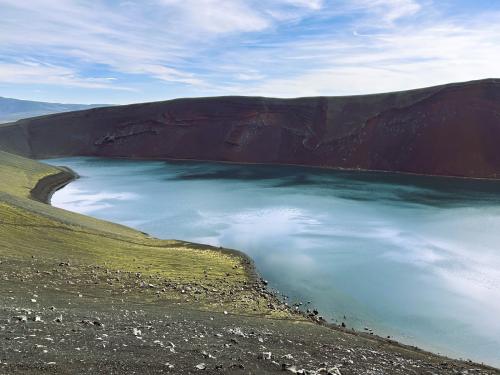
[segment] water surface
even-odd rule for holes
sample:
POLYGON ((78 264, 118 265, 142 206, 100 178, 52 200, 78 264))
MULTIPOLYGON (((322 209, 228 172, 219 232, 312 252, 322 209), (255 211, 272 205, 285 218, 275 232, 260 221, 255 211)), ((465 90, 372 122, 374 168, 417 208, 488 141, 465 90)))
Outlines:
POLYGON ((346 172, 290 167, 235 165, 193 162, 130 161, 93 158, 69 158, 48 161, 52 164, 69 166, 83 177, 54 194, 52 203, 56 206, 134 227, 158 237, 180 239, 239 249, 247 253, 255 260, 258 270, 271 285, 289 296, 291 301, 310 301, 330 321, 345 321, 348 326, 357 329, 371 328, 379 335, 389 335, 404 342, 456 357, 470 358, 500 367, 500 183, 493 182, 373 173, 346 172))

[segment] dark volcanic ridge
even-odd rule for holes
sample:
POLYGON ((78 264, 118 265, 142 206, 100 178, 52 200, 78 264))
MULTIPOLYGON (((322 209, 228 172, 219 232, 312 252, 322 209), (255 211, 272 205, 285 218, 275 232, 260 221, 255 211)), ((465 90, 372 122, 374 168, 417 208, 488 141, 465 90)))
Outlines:
POLYGON ((434 175, 485 178, 498 178, 500 174, 500 154, 496 143, 500 136, 500 79, 489 79, 401 92, 361 96, 282 99, 255 97, 223 97, 182 99, 160 102, 101 108, 31 118, 0 126, 0 148, 6 151, 36 158, 63 156, 93 156, 162 159, 183 159, 251 163, 295 164, 321 167, 401 172, 434 175))

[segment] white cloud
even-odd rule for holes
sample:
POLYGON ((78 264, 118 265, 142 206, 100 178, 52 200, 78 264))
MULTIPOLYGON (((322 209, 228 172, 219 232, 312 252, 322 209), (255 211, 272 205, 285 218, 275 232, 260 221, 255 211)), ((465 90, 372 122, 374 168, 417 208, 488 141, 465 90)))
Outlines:
POLYGON ((292 5, 298 7, 303 7, 308 8, 314 10, 318 10, 322 8, 323 4, 323 0, 282 0, 283 3, 292 5))
POLYGON ((204 85, 203 81, 197 78, 192 74, 179 71, 178 70, 160 65, 145 65, 140 66, 134 69, 132 67, 129 71, 140 74, 148 74, 154 77, 164 81, 184 83, 194 85, 204 85))
MULTIPOLYGON (((306 40, 286 43, 275 47, 271 54, 264 50, 255 51, 241 59, 234 55, 227 58, 242 69, 258 69, 259 65, 271 64, 280 68, 273 71, 265 81, 256 81, 250 86, 230 85, 225 89, 232 93, 290 97, 316 95, 340 95, 363 94, 410 89, 453 82, 495 77, 500 77, 500 21, 500 13, 479 14, 469 19, 461 18, 438 21, 431 19, 425 22, 409 23, 402 26, 390 25, 382 30, 360 34, 349 35, 336 33, 324 34, 306 40), (260 64, 249 64, 248 61, 258 61, 260 64)), ((366 24, 366 18, 359 23, 366 24)))
POLYGON ((109 88, 128 84, 127 77, 135 83, 140 80, 145 93, 152 84, 162 99, 179 95, 177 90, 166 91, 160 87, 186 87, 182 94, 191 96, 231 94, 287 96, 356 94, 405 89, 461 80, 500 76, 500 25, 500 12, 461 14, 440 13, 439 3, 428 0, 274 0, 264 2, 256 0, 160 0, 112 2, 101 0, 36 0, 27 2, 0 0, 0 11, 3 17, 0 26, 0 83, 42 83, 91 88, 109 88), (118 81, 105 78, 119 76, 118 81))
POLYGON ((18 84, 46 84, 64 86, 98 89, 108 88, 106 89, 130 90, 129 88, 110 84, 116 79, 112 77, 97 78, 87 77, 84 78, 80 76, 73 70, 69 68, 61 66, 57 66, 29 61, 12 63, 0 63, 0 82, 18 84))
POLYGON ((379 20, 383 20, 385 22, 393 22, 401 18, 414 15, 422 9, 421 4, 414 0, 354 0, 352 4, 364 10, 372 11, 377 14, 379 20))
MULTIPOLYGON (((276 20, 266 11, 276 5, 259 5, 255 2, 246 0, 155 0, 147 4, 133 1, 124 2, 117 6, 111 6, 104 1, 48 0, 38 0, 30 2, 21 2, 10 0, 0 0, 3 21, 0 25, 0 55, 22 58, 48 59, 53 65, 65 66, 65 59, 77 60, 71 69, 76 70, 79 63, 82 67, 94 64, 101 64, 112 70, 126 74, 137 74, 167 82, 179 83, 199 87, 208 86, 200 74, 193 73, 185 65, 186 60, 206 51, 219 48, 217 41, 218 36, 261 31, 271 27, 276 20), (46 56, 39 56, 38 50, 46 56)), ((279 4, 286 4, 308 9, 317 9, 320 4, 319 0, 279 0, 279 4)), ((19 80, 23 80, 25 68, 21 66, 15 71, 10 65, 8 74, 20 74, 19 80)), ((40 76, 36 81, 44 81, 44 70, 39 68, 40 76)), ((67 69, 61 69, 59 76, 67 76, 67 69)), ((73 80, 65 79, 68 84, 73 80)))
POLYGON ((270 26, 270 20, 250 6, 247 1, 239 0, 161 0, 162 4, 168 7, 169 17, 177 19, 176 24, 186 25, 189 31, 215 33, 242 32, 260 31, 270 26))

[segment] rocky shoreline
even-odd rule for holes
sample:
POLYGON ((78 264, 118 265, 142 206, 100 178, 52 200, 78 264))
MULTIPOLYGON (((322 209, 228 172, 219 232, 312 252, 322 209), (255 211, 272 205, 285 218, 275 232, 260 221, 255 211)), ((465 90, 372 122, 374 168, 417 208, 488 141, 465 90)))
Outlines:
POLYGON ((62 172, 55 174, 46 176, 39 180, 33 189, 31 189, 30 194, 32 199, 49 205, 53 194, 58 190, 64 187, 79 177, 78 174, 69 168, 65 167, 58 167, 62 172))
MULTIPOLYGON (((148 291, 124 301, 119 294, 110 294, 98 287, 80 286, 75 278, 76 267, 69 265, 53 265, 60 277, 50 276, 32 270, 33 281, 27 271, 19 271, 14 275, 15 264, 3 262, 0 266, 0 277, 2 281, 0 288, 0 332, 2 352, 0 356, 0 374, 88 374, 95 373, 150 374, 168 373, 177 374, 205 373, 212 374, 268 374, 282 372, 304 374, 498 374, 496 370, 474 364, 451 360, 372 339, 350 335, 314 324, 283 319, 273 319, 199 310, 187 303, 176 303, 160 300, 151 302, 148 291), (49 280, 53 283, 46 289, 49 280)), ((36 259, 31 263, 37 267, 36 259)))
MULTIPOLYGON (((197 295, 204 293, 216 299, 241 292, 236 289, 221 293, 194 284, 186 285, 158 280, 152 281, 130 273, 108 270, 105 265, 96 265, 85 270, 66 261, 46 266, 35 257, 26 262, 19 263, 4 259, 0 264, 0 296, 2 309, 0 313, 0 333, 4 355, 0 360, 0 374, 31 373, 91 373, 96 371, 114 373, 272 373, 282 371, 305 374, 425 374, 497 374, 497 370, 486 366, 449 359, 373 335, 353 331, 326 323, 316 310, 306 313, 287 305, 266 287, 266 282, 259 277, 250 258, 243 253, 220 249, 241 256, 252 281, 246 286, 268 303, 267 308, 281 310, 286 316, 280 319, 201 309, 197 304, 197 295), (180 292, 185 298, 181 300, 164 299, 159 296, 180 292), (119 280, 118 287, 110 287, 110 280, 119 280)), ((48 202, 53 192, 75 179, 76 173, 63 168, 60 173, 41 179, 30 193, 37 201, 48 202)))

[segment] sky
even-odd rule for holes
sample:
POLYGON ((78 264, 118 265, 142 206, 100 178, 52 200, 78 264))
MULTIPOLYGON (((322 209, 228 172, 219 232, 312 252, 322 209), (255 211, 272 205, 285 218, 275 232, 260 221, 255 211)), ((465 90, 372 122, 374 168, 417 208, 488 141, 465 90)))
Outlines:
POLYGON ((53 102, 119 104, 163 100, 180 97, 239 95, 286 97, 365 94, 409 89, 459 81, 500 77, 500 0, 195 0, 29 0, 0 0, 0 96, 53 102))

